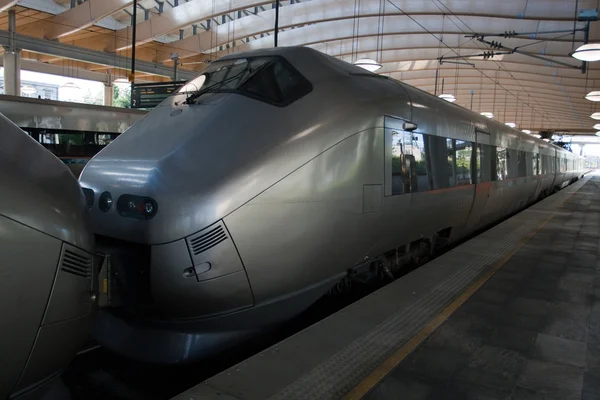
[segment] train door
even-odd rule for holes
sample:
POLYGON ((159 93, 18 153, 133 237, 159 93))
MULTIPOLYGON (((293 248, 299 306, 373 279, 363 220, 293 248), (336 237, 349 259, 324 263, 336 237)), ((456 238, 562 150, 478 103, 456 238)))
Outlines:
POLYGON ((475 184, 475 193, 468 221, 466 225, 468 229, 477 228, 481 223, 484 212, 490 193, 492 187, 493 173, 495 173, 494 163, 495 159, 495 147, 490 145, 490 134, 482 130, 476 129, 475 133, 476 137, 476 142, 473 147, 472 164, 473 181, 475 184))

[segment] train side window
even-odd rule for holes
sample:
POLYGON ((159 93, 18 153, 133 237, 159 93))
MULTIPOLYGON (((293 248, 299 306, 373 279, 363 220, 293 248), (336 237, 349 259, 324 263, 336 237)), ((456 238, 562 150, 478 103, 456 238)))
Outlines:
POLYGON ((517 150, 517 177, 526 177, 527 175, 527 152, 522 150, 517 150))
POLYGON ((457 142, 453 139, 447 138, 446 141, 447 154, 448 176, 448 183, 449 187, 456 187, 456 170, 455 157, 456 153, 455 142, 457 142))
POLYGON ((497 180, 504 180, 508 178, 507 149, 500 147, 496 147, 496 174, 497 180))
POLYGON ((412 143, 412 135, 410 132, 396 131, 391 132, 392 139, 391 154, 391 195, 397 195, 407 194, 411 192, 411 187, 416 187, 416 163, 412 153, 413 148, 412 143))
POLYGON ((418 133, 413 133, 411 142, 412 146, 412 154, 414 158, 416 177, 416 182, 412 182, 411 187, 411 192, 424 192, 430 190, 429 179, 430 173, 430 166, 427 165, 427 152, 425 145, 425 135, 418 133))
POLYGON ((518 173, 519 171, 518 169, 519 165, 518 160, 519 158, 518 153, 516 149, 513 149, 507 148, 507 160, 508 174, 508 178, 511 179, 519 177, 518 173))
POLYGON ((489 145, 483 144, 477 144, 476 148, 477 150, 476 160, 477 176, 477 183, 484 182, 488 182, 493 180, 492 168, 493 160, 493 147, 489 145))
POLYGON ((540 164, 539 166, 540 158, 540 154, 536 152, 533 152, 532 155, 532 175, 539 175, 540 173, 540 164))
POLYGON ((468 185, 472 184, 472 157, 473 149, 472 142, 464 141, 460 140, 456 140, 455 144, 456 148, 456 176, 457 186, 468 185))
MULTIPOLYGON (((447 138, 428 134, 423 134, 423 142, 426 150, 423 154, 425 155, 425 164, 428 181, 429 190, 448 188, 450 186, 449 175, 453 174, 452 167, 448 165, 447 138)), ((422 191, 421 187, 418 188, 422 191)))

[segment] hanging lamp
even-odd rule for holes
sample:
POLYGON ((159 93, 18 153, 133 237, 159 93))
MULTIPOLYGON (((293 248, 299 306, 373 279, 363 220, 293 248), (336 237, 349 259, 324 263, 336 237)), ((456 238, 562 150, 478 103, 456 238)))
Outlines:
POLYGON ((588 62, 592 61, 596 61, 600 60, 600 43, 591 43, 589 44, 585 44, 579 47, 574 51, 570 53, 571 56, 579 60, 588 62))
POLYGON ((590 91, 585 97, 587 100, 596 102, 599 101, 600 101, 600 91, 590 91))
POLYGON ((37 93, 37 89, 34 87, 30 85, 25 85, 21 87, 21 92, 25 94, 33 94, 37 93))
POLYGON ((364 59, 360 59, 355 62, 354 65, 358 66, 368 71, 373 72, 374 72, 382 68, 382 65, 378 63, 375 60, 366 58, 364 59))

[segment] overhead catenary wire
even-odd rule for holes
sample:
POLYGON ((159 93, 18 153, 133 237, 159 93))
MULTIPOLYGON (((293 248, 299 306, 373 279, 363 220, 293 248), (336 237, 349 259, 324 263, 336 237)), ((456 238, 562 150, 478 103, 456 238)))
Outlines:
MULTIPOLYGON (((438 8, 441 12, 445 12, 437 5, 436 1, 440 3, 447 11, 463 24, 467 29, 473 33, 475 33, 468 24, 467 24, 449 8, 439 0, 431 0, 438 8)), ((528 94, 529 92, 515 76, 506 68, 502 64, 502 63, 492 59, 500 68, 504 69, 507 74, 520 86, 522 90, 528 94)), ((543 111, 547 112, 548 110, 534 98, 534 100, 537 104, 543 111)), ((458 29, 462 29, 450 18, 449 19, 458 29)), ((555 119, 556 123, 560 126, 561 125, 560 120, 555 119)), ((474 67, 477 70, 485 75, 482 71, 474 67)), ((534 107, 530 104, 527 104, 528 107, 534 107)), ((480 47, 478 43, 476 41, 476 46, 480 47)), ((514 95, 511 93, 512 97, 514 95)))

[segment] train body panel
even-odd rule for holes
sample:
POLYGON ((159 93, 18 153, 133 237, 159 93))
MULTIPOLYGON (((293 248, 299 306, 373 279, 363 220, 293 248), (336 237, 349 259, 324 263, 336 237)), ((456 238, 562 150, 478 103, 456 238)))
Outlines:
POLYGON ((0 114, 0 129, 4 143, 0 150, 0 277, 0 319, 5 329, 0 330, 0 398, 21 398, 45 393, 87 339, 92 315, 95 309, 93 252, 94 242, 84 196, 76 180, 64 164, 5 117, 0 114))
POLYGON ((527 206, 545 194, 583 174, 579 157, 401 83, 362 71, 358 68, 306 48, 281 48, 231 55, 210 65, 207 73, 192 81, 195 89, 174 95, 91 160, 81 175, 80 183, 98 198, 108 191, 117 205, 123 195, 146 196, 155 200, 159 210, 147 218, 129 218, 137 212, 120 209, 101 210, 95 202, 92 208, 93 225, 100 242, 113 243, 105 249, 134 253, 134 247, 148 255, 135 266, 115 257, 114 268, 130 282, 119 289, 129 293, 127 302, 116 306, 127 313, 105 310, 97 321, 96 340, 117 351, 151 361, 181 362, 213 352, 220 331, 224 343, 235 339, 241 330, 254 331, 300 312, 347 275, 388 257, 391 252, 407 257, 456 241, 527 206), (126 332, 127 339, 112 340, 115 328, 126 332), (142 352, 151 345, 162 350, 153 355, 142 352), (133 283, 142 270, 146 281, 133 283), (271 90, 280 90, 281 97, 271 97, 271 90), (146 293, 131 296, 133 288, 146 293), (192 352, 185 343, 195 343, 192 352))

